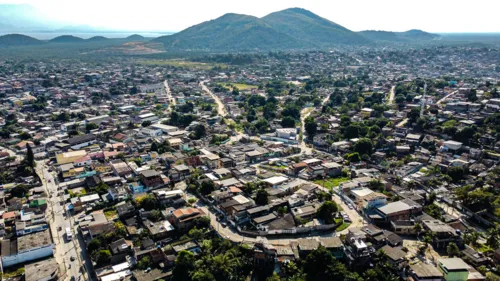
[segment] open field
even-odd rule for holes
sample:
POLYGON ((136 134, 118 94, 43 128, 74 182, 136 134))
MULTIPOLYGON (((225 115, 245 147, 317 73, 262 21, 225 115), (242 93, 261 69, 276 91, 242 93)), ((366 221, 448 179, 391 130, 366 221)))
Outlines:
POLYGON ((259 87, 255 85, 244 84, 238 83, 220 83, 220 85, 221 85, 228 89, 228 90, 232 90, 234 87, 241 91, 244 90, 256 89, 259 87))
POLYGON ((332 188, 337 187, 340 183, 344 182, 349 181, 349 178, 345 177, 340 177, 336 178, 330 178, 326 179, 316 180, 313 182, 324 187, 328 189, 328 190, 332 190, 332 188))
POLYGON ((207 63, 187 61, 185 60, 166 60, 156 59, 152 59, 150 60, 139 60, 138 62, 139 64, 150 65, 167 66, 171 66, 192 69, 209 70, 215 67, 223 68, 227 68, 227 65, 223 64, 207 63))

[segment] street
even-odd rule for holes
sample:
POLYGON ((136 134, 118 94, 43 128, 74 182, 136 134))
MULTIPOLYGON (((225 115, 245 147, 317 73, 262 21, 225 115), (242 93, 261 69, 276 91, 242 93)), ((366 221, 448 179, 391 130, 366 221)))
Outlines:
POLYGON ((48 167, 41 161, 37 161, 36 171, 42 181, 48 197, 48 203, 49 207, 47 210, 48 219, 55 245, 55 251, 54 256, 60 267, 60 276, 65 280, 70 280, 71 277, 75 277, 76 280, 94 280, 92 277, 89 279, 86 270, 81 270, 83 263, 87 264, 86 268, 92 268, 87 257, 86 262, 84 257, 86 253, 85 245, 78 233, 78 229, 75 226, 71 216, 65 209, 65 204, 61 204, 64 200, 62 191, 58 191, 53 175, 48 171, 48 167), (73 234, 73 239, 68 241, 65 233, 68 226, 73 234), (83 252, 81 246, 83 244, 83 252), (74 257, 74 261, 70 260, 74 257))

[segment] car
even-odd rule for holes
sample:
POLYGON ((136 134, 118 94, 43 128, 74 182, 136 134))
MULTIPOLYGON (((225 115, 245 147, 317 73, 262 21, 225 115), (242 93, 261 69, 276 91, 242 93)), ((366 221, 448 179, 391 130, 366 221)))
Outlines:
POLYGON ((70 261, 74 261, 75 259, 74 255, 73 257, 72 255, 70 258, 70 261))
POLYGON ((87 215, 84 213, 80 215, 79 214, 78 219, 81 219, 85 217, 87 215))
POLYGON ((48 182, 51 183, 51 179, 49 179, 48 182))
POLYGON ((353 209, 354 208, 352 204, 348 204, 348 208, 351 209, 353 209))

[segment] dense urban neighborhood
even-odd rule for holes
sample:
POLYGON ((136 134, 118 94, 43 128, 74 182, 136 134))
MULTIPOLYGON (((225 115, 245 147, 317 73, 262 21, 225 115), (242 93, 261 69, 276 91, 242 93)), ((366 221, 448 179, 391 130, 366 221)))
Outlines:
POLYGON ((208 54, 189 59, 114 57, 107 60, 0 59, 0 225, 2 280, 91 280, 111 281, 197 280, 370 280, 457 281, 500 280, 500 122, 500 50, 484 46, 448 46, 412 48, 359 48, 324 51, 278 52, 238 54, 208 54))

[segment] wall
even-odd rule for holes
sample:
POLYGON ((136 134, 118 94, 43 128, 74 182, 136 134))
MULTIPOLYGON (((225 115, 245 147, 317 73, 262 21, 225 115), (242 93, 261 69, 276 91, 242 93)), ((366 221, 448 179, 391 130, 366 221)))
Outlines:
POLYGON ((2 265, 3 267, 7 267, 21 263, 23 263, 41 258, 47 257, 53 255, 53 249, 54 245, 52 244, 47 246, 35 249, 35 250, 28 251, 11 256, 3 256, 1 260, 2 260, 2 265))

